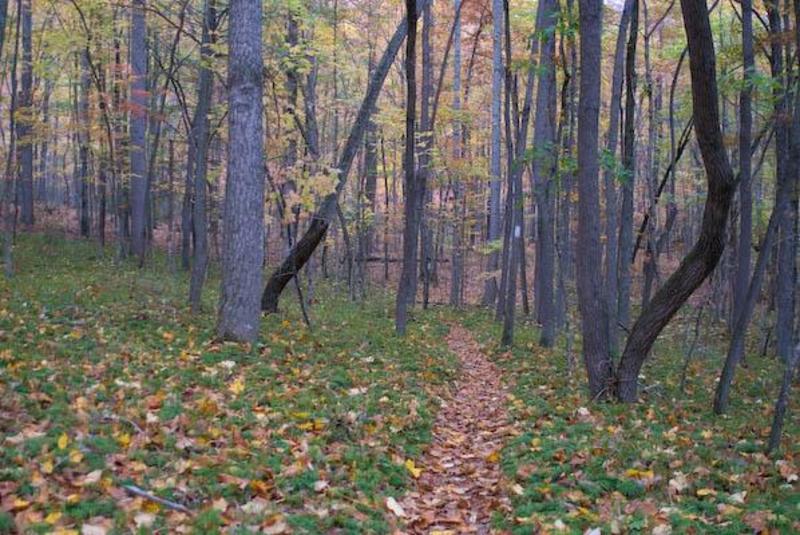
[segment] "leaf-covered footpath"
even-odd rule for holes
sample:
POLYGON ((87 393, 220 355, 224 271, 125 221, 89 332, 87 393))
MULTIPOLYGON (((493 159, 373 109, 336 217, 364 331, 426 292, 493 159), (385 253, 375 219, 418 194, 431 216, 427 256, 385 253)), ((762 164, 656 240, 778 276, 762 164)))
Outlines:
POLYGON ((405 520, 405 531, 409 533, 437 533, 444 534, 467 533, 489 534, 493 514, 509 513, 508 484, 503 479, 499 464, 501 450, 505 442, 513 433, 506 411, 508 393, 498 368, 487 359, 470 333, 461 326, 453 325, 447 337, 448 346, 460 359, 461 373, 444 400, 433 425, 433 439, 422 458, 422 467, 407 466, 417 479, 417 487, 406 495, 401 510, 393 512, 405 520))

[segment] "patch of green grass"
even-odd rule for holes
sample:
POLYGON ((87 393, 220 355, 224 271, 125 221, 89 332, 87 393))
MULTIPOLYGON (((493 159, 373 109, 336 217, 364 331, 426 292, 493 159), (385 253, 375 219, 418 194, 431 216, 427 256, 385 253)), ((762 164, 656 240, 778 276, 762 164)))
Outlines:
POLYGON ((530 533, 533 528, 553 529, 557 525, 575 533, 600 526, 604 533, 613 530, 650 533, 658 524, 671 524, 674 532, 739 533, 768 528, 783 533, 800 532, 800 498, 798 472, 800 418, 795 410, 788 413, 781 457, 772 459, 763 454, 772 412, 772 406, 781 378, 782 367, 773 360, 749 357, 747 367, 739 368, 729 415, 715 418, 711 410, 715 382, 724 358, 724 336, 712 335, 710 346, 699 352, 691 366, 685 395, 679 389, 685 342, 680 316, 662 334, 642 372, 647 387, 640 404, 590 403, 578 347, 575 351, 576 369, 570 370, 563 339, 558 347, 548 350, 537 346, 538 329, 522 322, 517 327, 514 349, 505 352, 498 347, 499 327, 485 312, 474 310, 455 316, 471 329, 514 385, 510 413, 522 432, 507 444, 500 459, 505 475, 523 491, 512 495, 513 509, 501 525, 514 533, 530 533))
MULTIPOLYGON (((191 315, 186 304, 186 275, 169 273, 161 257, 144 270, 127 263, 115 264, 111 254, 101 258, 95 244, 52 237, 21 235, 15 253, 17 276, 0 282, 0 486, 21 500, 13 513, 19 526, 76 527, 90 519, 106 519, 122 530, 136 531, 138 517, 139 531, 173 530, 182 524, 204 534, 237 522, 242 527, 285 521, 312 534, 338 528, 350 533, 392 531, 385 513, 384 496, 400 494, 410 481, 402 461, 419 455, 430 436, 436 393, 456 372, 456 359, 447 350, 443 335, 446 330, 433 314, 415 313, 405 339, 394 335, 391 300, 380 295, 363 304, 351 302, 321 282, 311 312, 314 330, 305 328, 291 294, 285 298, 283 313, 263 318, 260 340, 251 346, 216 341, 214 328, 218 281, 212 275, 204 298, 205 314, 191 315), (129 483, 161 497, 181 503, 198 513, 194 518, 127 494, 121 487, 129 483)), ((0 533, 14 518, 0 515, 0 533)))

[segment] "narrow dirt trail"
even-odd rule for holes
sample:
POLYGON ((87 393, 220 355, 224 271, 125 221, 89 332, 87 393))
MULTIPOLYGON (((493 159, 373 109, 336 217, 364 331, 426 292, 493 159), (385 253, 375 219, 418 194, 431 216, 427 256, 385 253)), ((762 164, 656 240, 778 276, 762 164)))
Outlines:
POLYGON ((417 487, 403 498, 402 505, 407 515, 406 532, 415 534, 430 533, 434 531, 456 534, 466 533, 489 534, 492 511, 508 510, 508 500, 502 488, 499 461, 500 449, 511 433, 506 408, 508 390, 500 379, 501 372, 481 351, 480 346, 466 329, 458 325, 453 325, 447 337, 450 350, 457 354, 461 364, 462 375, 443 402, 433 426, 433 440, 419 463, 422 473, 417 481, 417 487))

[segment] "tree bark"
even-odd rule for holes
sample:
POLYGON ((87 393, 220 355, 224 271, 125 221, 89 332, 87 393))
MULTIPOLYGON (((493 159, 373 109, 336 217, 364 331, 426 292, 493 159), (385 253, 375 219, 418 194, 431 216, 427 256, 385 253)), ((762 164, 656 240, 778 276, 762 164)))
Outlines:
POLYGON ((31 227, 34 221, 33 172, 33 136, 32 121, 34 116, 32 94, 33 87, 32 48, 32 0, 22 0, 21 25, 22 60, 21 89, 19 108, 21 115, 18 126, 19 175, 18 202, 20 210, 20 220, 22 224, 31 227))
POLYGON ((534 123, 533 148, 535 152, 532 164, 532 190, 536 192, 538 237, 536 252, 535 276, 538 293, 535 300, 538 320, 542 327, 539 345, 550 347, 554 344, 556 318, 553 289, 555 262, 555 242, 552 186, 555 179, 558 141, 556 137, 556 83, 555 60, 556 28, 559 16, 559 9, 557 0, 542 0, 541 27, 536 29, 536 34, 540 36, 540 54, 538 70, 539 74, 536 98, 536 111, 534 123))
POLYGON ((194 144, 194 202, 192 218, 195 242, 191 276, 189 298, 191 309, 195 314, 201 310, 202 289, 205 281, 208 262, 208 242, 206 194, 207 190, 207 168, 209 137, 209 121, 208 117, 213 90, 213 74, 210 64, 213 56, 212 47, 212 36, 216 29, 216 13, 215 0, 205 0, 204 17, 202 34, 201 59, 197 90, 198 98, 193 120, 190 143, 194 144))
POLYGON ((130 114, 130 169, 132 253, 137 256, 140 266, 144 261, 146 242, 146 204, 147 200, 146 157, 147 93, 146 85, 147 65, 145 10, 145 0, 132 0, 131 9, 130 49, 131 89, 130 99, 132 106, 130 114))
POLYGON ((609 343, 607 324, 608 307, 600 269, 601 259, 598 176, 599 172, 598 149, 598 132, 601 72, 602 0, 579 0, 580 48, 580 80, 578 112, 578 184, 579 200, 578 204, 577 285, 583 337, 583 358, 588 377, 590 395, 594 398, 605 397, 608 393, 612 372, 609 343))
POLYGON ((482 302, 483 306, 491 306, 497 298, 498 286, 495 274, 499 267, 499 253, 496 249, 496 242, 500 239, 501 227, 500 201, 501 191, 501 104, 503 77, 502 42, 503 34, 503 0, 492 0, 493 39, 492 66, 491 121, 491 134, 490 189, 488 211, 488 227, 487 242, 492 249, 489 255, 487 267, 488 272, 484 287, 482 302))
POLYGON ((406 43, 405 76, 406 80, 406 110, 404 164, 404 191, 405 195, 403 245, 403 264, 396 298, 395 323, 396 330, 399 335, 405 335, 407 324, 407 312, 409 304, 413 304, 416 274, 416 257, 418 237, 418 188, 415 163, 416 82, 416 48, 417 26, 417 0, 406 0, 406 21, 408 32, 406 43))
POLYGON ((260 0, 231 0, 229 10, 228 102, 229 149, 223 226, 222 277, 220 304, 217 329, 220 338, 246 342, 253 342, 258 335, 260 311, 258 292, 261 286, 264 251, 264 171, 262 94, 263 90, 262 37, 262 4, 260 0))

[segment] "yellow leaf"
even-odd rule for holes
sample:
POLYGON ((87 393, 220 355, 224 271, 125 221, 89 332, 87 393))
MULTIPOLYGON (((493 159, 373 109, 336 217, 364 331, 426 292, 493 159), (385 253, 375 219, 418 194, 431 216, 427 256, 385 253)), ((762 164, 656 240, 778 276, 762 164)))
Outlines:
POLYGON ((411 474, 415 479, 419 477, 422 473, 422 469, 416 467, 414 461, 408 458, 405 462, 405 467, 411 474))
POLYGON ((57 444, 59 449, 66 449, 66 448, 69 443, 69 438, 67 434, 66 433, 62 433, 62 434, 59 438, 57 444))
POLYGON ((80 463, 83 458, 83 454, 78 450, 74 449, 70 451, 69 458, 70 462, 74 464, 80 463))
POLYGON ((239 377, 228 386, 229 391, 236 395, 240 394, 244 391, 245 387, 244 377, 239 377))
POLYGON ((499 462, 500 457, 500 453, 498 449, 490 454, 486 457, 486 461, 491 463, 495 463, 499 462))
POLYGON ((45 517, 44 521, 49 524, 52 525, 56 523, 61 518, 62 514, 63 513, 59 512, 55 511, 56 512, 52 512, 45 517))
POLYGON ((30 502, 26 500, 19 498, 15 498, 12 504, 12 510, 21 510, 27 508, 30 504, 30 502))
POLYGON ((44 461, 41 466, 42 472, 46 474, 52 474, 54 470, 54 466, 52 460, 47 459, 49 460, 44 461))
POLYGON ((125 432, 126 433, 121 433, 117 438, 117 442, 123 447, 128 447, 131 441, 131 438, 129 433, 125 432))
POLYGON ((714 489, 708 488, 701 488, 696 491, 696 495, 699 497, 702 497, 716 495, 716 491, 714 489))

